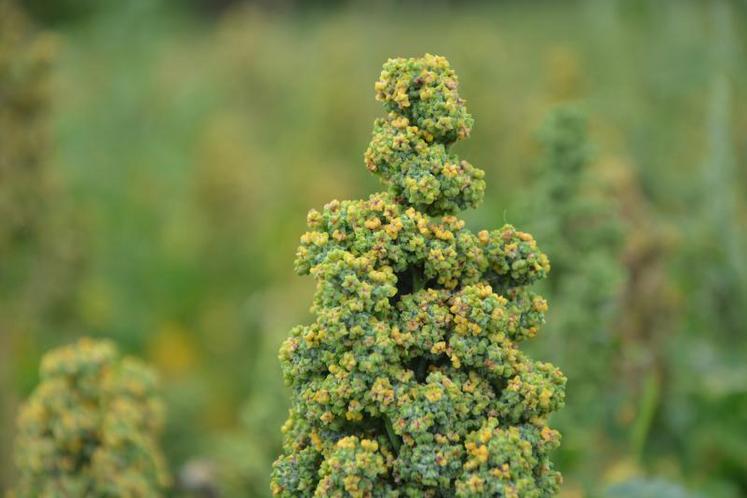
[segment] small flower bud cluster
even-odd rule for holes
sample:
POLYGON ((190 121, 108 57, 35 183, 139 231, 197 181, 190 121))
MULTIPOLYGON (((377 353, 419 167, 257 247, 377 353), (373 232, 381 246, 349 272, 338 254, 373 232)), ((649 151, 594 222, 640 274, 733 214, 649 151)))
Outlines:
POLYGON ((393 59, 387 62, 375 86, 377 99, 382 101, 389 112, 388 118, 375 120, 372 140, 364 157, 369 170, 380 176, 389 186, 393 196, 429 215, 440 215, 475 206, 481 202, 485 190, 484 172, 449 152, 448 147, 455 141, 469 136, 473 121, 457 91, 458 79, 445 58, 428 54, 421 59, 393 59))
POLYGON ((108 497, 131 498, 159 498, 168 483, 166 468, 157 441, 163 422, 163 406, 156 393, 157 381, 153 372, 134 358, 120 358, 111 342, 82 339, 76 344, 52 351, 44 357, 40 371, 41 382, 21 410, 18 422, 16 457, 20 477, 12 498, 93 498, 108 497))
POLYGON ((467 136, 473 123, 457 93, 457 78, 444 58, 428 55, 419 59, 393 59, 386 63, 375 90, 391 115, 375 123, 373 140, 364 157, 370 169, 381 176, 391 189, 357 201, 333 201, 308 216, 309 231, 301 237, 295 265, 299 275, 312 275, 318 283, 312 310, 317 317, 313 324, 295 327, 279 352, 286 383, 292 388, 292 408, 284 428, 284 454, 274 463, 272 494, 282 498, 315 497, 503 497, 542 498, 555 495, 562 480, 547 456, 559 443, 559 434, 547 426, 547 417, 564 403, 565 377, 551 364, 533 361, 518 349, 519 342, 535 336, 544 322, 547 303, 529 287, 546 276, 551 266, 531 235, 507 225, 497 230, 472 233, 453 211, 478 204, 484 190, 483 173, 449 154, 448 145, 467 136))

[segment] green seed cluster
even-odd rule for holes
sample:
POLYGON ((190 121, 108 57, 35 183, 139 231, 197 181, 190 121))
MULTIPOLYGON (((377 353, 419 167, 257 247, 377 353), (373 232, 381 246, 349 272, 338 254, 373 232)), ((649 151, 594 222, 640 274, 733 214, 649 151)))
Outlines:
POLYGON ((458 206, 475 204, 482 192, 481 172, 457 187, 442 188, 446 164, 434 175, 433 148, 439 155, 450 141, 466 136, 472 123, 456 91, 456 77, 444 58, 427 55, 421 59, 395 59, 387 62, 375 90, 392 113, 386 122, 379 121, 365 160, 386 156, 379 149, 385 124, 406 121, 402 132, 423 142, 395 157, 407 162, 373 162, 393 191, 356 201, 334 201, 308 214, 309 231, 302 236, 296 259, 296 272, 316 278, 317 288, 312 309, 317 318, 313 324, 295 327, 279 352, 286 382, 292 389, 292 409, 284 428, 284 454, 274 463, 272 494, 281 497, 472 497, 493 496, 540 498, 555 495, 561 480, 547 456, 559 443, 559 434, 547 426, 547 416, 563 404, 565 378, 555 366, 531 360, 518 349, 518 343, 535 335, 543 323, 547 302, 528 287, 546 276, 551 266, 531 235, 507 225, 500 229, 473 234, 452 212, 458 206), (422 174, 436 179, 436 189, 428 182, 412 184, 411 194, 402 194, 403 183, 422 174), (445 214, 437 220, 428 216, 435 213, 445 214))
POLYGON ((481 202, 485 190, 484 172, 448 151, 449 144, 469 136, 473 121, 457 91, 458 79, 445 58, 428 54, 421 59, 392 59, 387 62, 375 86, 377 99, 383 102, 389 113, 388 118, 375 120, 372 141, 364 157, 369 170, 380 176, 388 185, 395 198, 427 214, 435 216, 473 207, 481 202))
POLYGON ((98 498, 107 497, 130 498, 158 498, 169 481, 157 441, 163 422, 163 406, 156 394, 156 378, 152 371, 132 358, 120 358, 111 342, 82 339, 77 344, 60 348, 45 355, 40 370, 41 382, 22 409, 19 416, 16 455, 19 477, 13 498, 98 498))

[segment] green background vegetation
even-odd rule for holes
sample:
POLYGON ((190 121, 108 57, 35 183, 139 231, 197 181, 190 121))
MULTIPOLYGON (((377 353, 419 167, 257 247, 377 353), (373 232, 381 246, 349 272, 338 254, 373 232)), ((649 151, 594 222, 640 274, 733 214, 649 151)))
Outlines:
MULTIPOLYGON (((293 274, 294 253, 308 210, 334 199, 360 199, 381 188, 362 163, 373 119, 381 114, 372 87, 386 58, 436 53, 448 57, 460 78, 460 91, 476 121, 471 139, 457 146, 459 154, 487 172, 486 200, 478 209, 463 214, 473 228, 512 223, 533 233, 552 260, 557 250, 563 269, 550 275, 546 291, 551 311, 531 354, 557 364, 569 377, 567 407, 553 419, 566 438, 555 459, 566 478, 561 497, 747 497, 747 202, 747 5, 725 1, 387 2, 240 3, 220 8, 210 2, 39 0, 27 3, 37 22, 50 32, 56 50, 47 84, 49 143, 38 185, 43 208, 33 210, 35 236, 4 240, 0 281, 1 385, 0 435, 13 434, 12 412, 38 381, 37 368, 42 352, 83 335, 113 338, 122 350, 147 360, 160 372, 169 413, 163 447, 182 488, 174 495, 208 497, 216 485, 229 497, 265 497, 287 407, 276 351, 293 324, 309 322, 314 281, 293 274), (569 198, 549 196, 547 137, 536 133, 550 110, 571 101, 589 117, 589 162, 569 198), (575 216, 577 204, 596 206, 594 217, 575 216), (585 264, 592 254, 604 276, 585 264)), ((8 199, 29 187, 26 177, 4 171, 0 193, 8 199)), ((8 437, 0 439, 0 490, 13 480, 8 437)), ((20 133, 22 125, 0 121, 0 134, 20 133)))

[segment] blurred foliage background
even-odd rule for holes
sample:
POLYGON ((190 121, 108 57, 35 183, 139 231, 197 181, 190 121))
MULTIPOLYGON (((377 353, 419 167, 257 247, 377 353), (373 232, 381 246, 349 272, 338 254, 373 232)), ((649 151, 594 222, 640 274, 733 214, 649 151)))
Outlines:
POLYGON ((747 493, 747 3, 727 0, 625 0, 434 2, 159 0, 26 0, 20 6, 1 0, 0 17, 0 490, 12 483, 11 449, 15 408, 36 384, 41 353, 82 335, 114 338, 123 350, 144 358, 160 371, 169 412, 165 448, 178 482, 174 497, 268 497, 269 467, 277 452, 287 403, 275 352, 292 325, 308 321, 314 282, 293 275, 292 262, 307 210, 334 199, 360 198, 381 188, 362 163, 373 119, 381 113, 371 88, 386 58, 436 53, 450 58, 476 123, 471 139, 459 145, 460 155, 487 171, 487 202, 466 216, 473 228, 494 228, 506 221, 534 232, 556 266, 544 291, 551 307, 547 325, 533 345, 535 355, 558 364, 569 376, 567 407, 553 421, 565 436, 556 460, 566 477, 562 497, 678 497, 739 498, 747 493), (575 162, 553 152, 559 139, 578 149, 575 162), (552 109, 570 104, 575 108, 552 130, 552 109))

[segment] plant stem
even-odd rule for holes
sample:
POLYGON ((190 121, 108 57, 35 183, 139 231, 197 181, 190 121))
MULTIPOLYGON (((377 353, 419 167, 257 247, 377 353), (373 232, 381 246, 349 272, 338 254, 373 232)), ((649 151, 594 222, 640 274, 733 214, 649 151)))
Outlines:
POLYGON ((398 454, 400 449, 401 443, 398 438, 398 436, 394 433, 393 428, 391 422, 388 417, 384 414, 384 423, 387 435, 396 453, 398 454))
POLYGON ((412 292, 414 293, 424 288, 426 282, 424 276, 422 272, 419 268, 412 268, 412 292))
POLYGON ((416 377, 418 381, 424 381, 426 376, 426 371, 427 361, 425 357, 421 357, 419 361, 417 366, 416 377))

